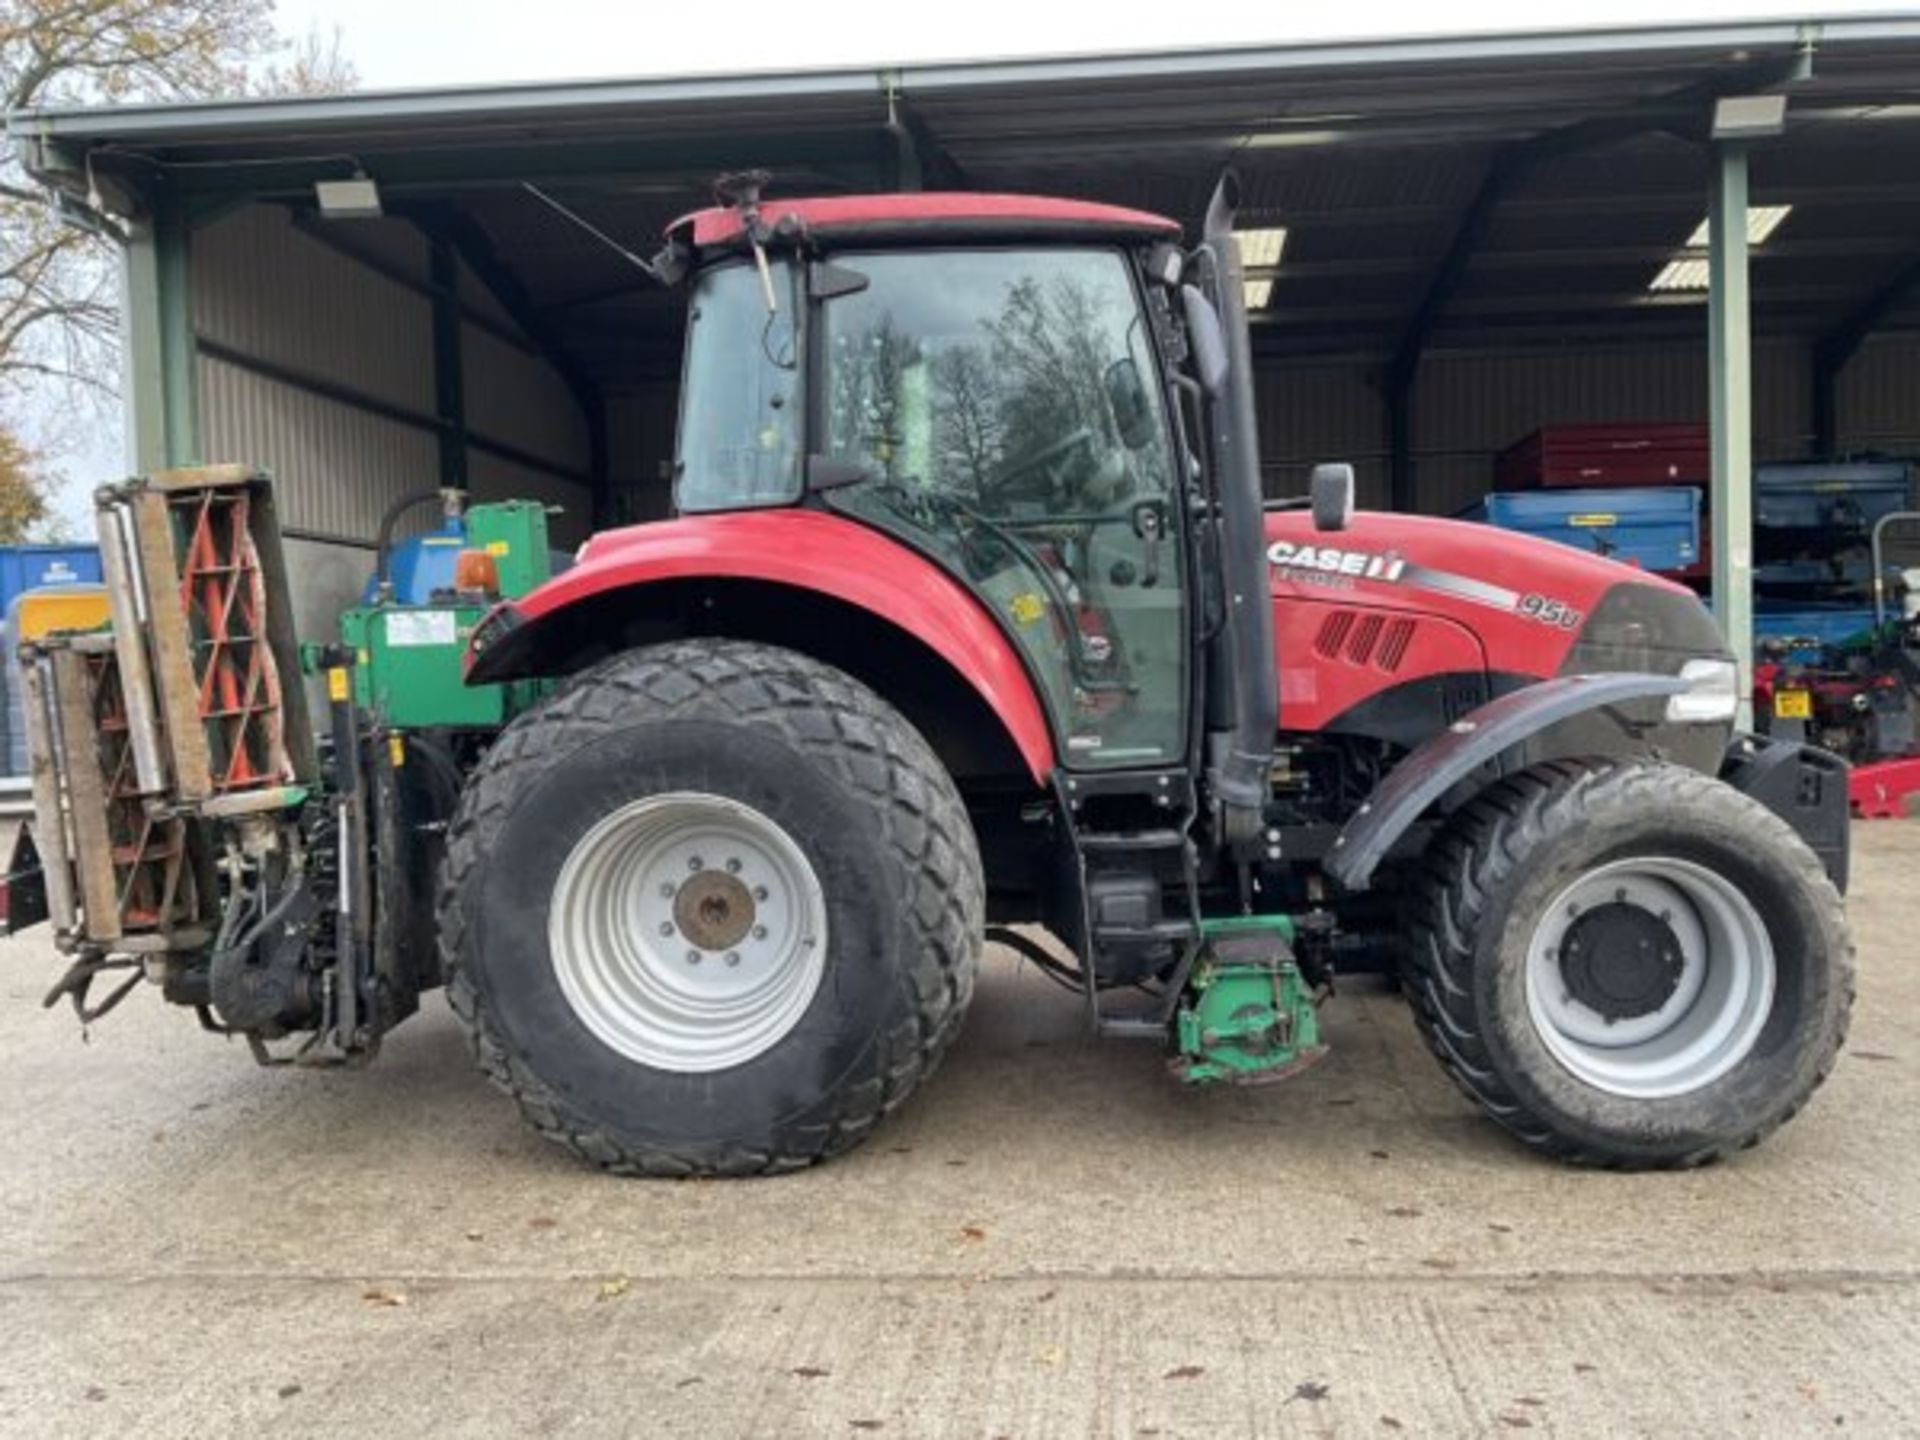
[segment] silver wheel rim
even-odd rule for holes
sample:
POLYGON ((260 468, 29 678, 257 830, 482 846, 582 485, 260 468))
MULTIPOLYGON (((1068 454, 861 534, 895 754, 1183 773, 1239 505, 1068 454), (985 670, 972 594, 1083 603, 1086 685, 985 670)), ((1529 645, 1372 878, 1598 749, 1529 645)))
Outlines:
POLYGON ((738 1065, 768 1051, 796 1026, 819 990, 827 941, 825 896, 811 865, 791 835, 758 810, 725 797, 676 791, 631 802, 598 821, 569 852, 556 881, 549 918, 549 946, 556 978, 577 1018, 600 1040, 628 1059, 668 1072, 703 1073, 738 1065))
POLYGON ((1698 1090, 1727 1074, 1750 1053, 1770 1013, 1775 985, 1775 954, 1764 921, 1748 898, 1726 878, 1692 861, 1661 857, 1639 857, 1600 866, 1560 892, 1535 928, 1526 957, 1526 988, 1529 1013, 1537 1035, 1556 1060, 1581 1081, 1613 1095, 1645 1099, 1672 1097, 1698 1090), (1573 994, 1563 966, 1563 947, 1584 913, 1611 902, 1650 912, 1667 926, 1679 946, 1679 969, 1671 991, 1655 1009, 1612 1021, 1573 994))

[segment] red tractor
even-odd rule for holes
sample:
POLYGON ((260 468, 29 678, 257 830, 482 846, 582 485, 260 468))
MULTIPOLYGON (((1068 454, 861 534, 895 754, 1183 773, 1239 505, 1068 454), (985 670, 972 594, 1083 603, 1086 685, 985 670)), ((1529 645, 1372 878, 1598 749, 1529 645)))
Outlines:
MULTIPOLYGON (((174 838, 152 863, 161 934, 78 921, 72 884, 50 899, 77 1006, 95 970, 141 965, 207 1022, 255 1044, 305 1029, 356 1056, 443 981, 484 1069, 543 1132, 614 1171, 740 1176, 800 1167, 850 1149, 931 1074, 962 1023, 986 940, 1006 943, 1081 996, 1093 1029, 1162 1042, 1183 1081, 1251 1083, 1288 1075, 1324 1053, 1318 1010, 1340 968, 1396 968, 1428 1044, 1469 1097, 1524 1142, 1564 1159, 1626 1167, 1692 1166, 1756 1142, 1798 1110, 1836 1060, 1853 996, 1844 766, 1819 749, 1734 733, 1740 677, 1711 616, 1688 590, 1635 569, 1504 531, 1421 517, 1354 512, 1351 468, 1320 466, 1305 503, 1264 498, 1230 180, 1190 249, 1171 220, 1102 204, 970 193, 760 201, 755 190, 676 224, 654 271, 689 293, 674 519, 596 535, 563 573, 516 594, 479 551, 473 583, 508 596, 477 622, 410 613, 366 704, 399 706, 433 635, 468 628, 466 683, 526 702, 498 731, 368 729, 347 674, 360 640, 332 650, 334 769, 264 756, 278 790, 223 797, 199 755, 197 800, 160 802, 171 736, 193 730, 192 638, 130 642, 137 617, 167 618, 171 559, 144 559, 147 603, 116 598, 116 639, 75 638, 66 715, 108 737, 106 773, 154 777, 113 822, 174 838), (115 680, 81 683, 118 646, 115 680), (180 823, 226 825, 220 847, 180 823)), ((77 826, 101 781, 53 783, 79 732, 38 748, 42 825, 110 909, 115 875, 77 826)), ((165 505, 207 508, 190 475, 113 500, 134 508, 106 534, 165 549, 165 505)))

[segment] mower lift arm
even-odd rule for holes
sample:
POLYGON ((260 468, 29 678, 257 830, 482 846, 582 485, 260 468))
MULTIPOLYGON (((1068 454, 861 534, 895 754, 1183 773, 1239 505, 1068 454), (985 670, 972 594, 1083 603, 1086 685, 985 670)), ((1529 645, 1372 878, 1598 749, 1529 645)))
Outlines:
POLYGON ((1356 892, 1368 889, 1375 870, 1401 836, 1452 787, 1508 749, 1556 723, 1583 712, 1628 701, 1666 697, 1688 691, 1690 682, 1679 677, 1635 672, 1610 672, 1560 677, 1517 690, 1481 706, 1411 752, 1393 770, 1345 825, 1326 861, 1326 871, 1347 890, 1356 892))

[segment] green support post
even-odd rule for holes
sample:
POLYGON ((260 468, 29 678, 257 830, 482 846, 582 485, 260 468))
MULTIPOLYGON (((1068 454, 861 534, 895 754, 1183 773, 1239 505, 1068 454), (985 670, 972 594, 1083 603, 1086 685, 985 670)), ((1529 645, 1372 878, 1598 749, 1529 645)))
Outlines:
POLYGON ((429 253, 436 417, 438 421, 439 483, 443 489, 465 489, 467 480, 467 437, 463 359, 462 315, 459 291, 459 268, 456 250, 445 236, 436 232, 429 236, 429 253))
POLYGON ((128 470, 134 474, 199 463, 197 382, 190 302, 190 229, 184 217, 170 207, 159 206, 152 215, 135 222, 122 253, 122 319, 128 470))
POLYGON ((1712 472, 1713 593, 1715 612, 1738 663, 1740 676, 1739 726, 1752 728, 1751 686, 1753 673, 1752 392, 1751 328, 1747 233, 1748 171, 1745 145, 1723 142, 1714 147, 1709 198, 1709 372, 1712 472))

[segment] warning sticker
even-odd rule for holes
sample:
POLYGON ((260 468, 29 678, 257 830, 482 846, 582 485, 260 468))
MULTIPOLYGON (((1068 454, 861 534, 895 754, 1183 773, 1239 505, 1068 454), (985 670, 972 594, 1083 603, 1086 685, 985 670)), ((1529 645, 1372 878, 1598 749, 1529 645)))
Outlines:
POLYGON ((450 610, 398 611, 389 613, 385 618, 387 643, 393 648, 436 646, 450 646, 456 643, 456 615, 450 610))

